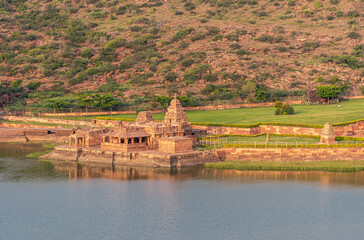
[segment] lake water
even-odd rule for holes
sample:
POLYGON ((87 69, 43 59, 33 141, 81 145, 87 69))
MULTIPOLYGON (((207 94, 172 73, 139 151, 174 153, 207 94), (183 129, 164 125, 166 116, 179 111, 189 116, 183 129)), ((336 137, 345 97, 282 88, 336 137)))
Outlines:
POLYGON ((64 162, 48 162, 27 158, 27 154, 41 149, 41 145, 26 144, 22 145, 0 144, 0 239, 236 239, 364 239, 364 173, 285 172, 267 172, 223 170, 212 170, 201 168, 178 169, 172 170, 68 163, 64 162))

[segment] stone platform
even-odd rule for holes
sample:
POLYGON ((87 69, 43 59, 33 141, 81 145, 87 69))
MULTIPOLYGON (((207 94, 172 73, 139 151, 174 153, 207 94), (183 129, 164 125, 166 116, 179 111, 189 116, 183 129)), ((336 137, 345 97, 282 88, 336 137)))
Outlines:
POLYGON ((172 168, 175 167, 183 167, 203 165, 208 162, 216 162, 220 161, 213 151, 194 151, 183 153, 163 153, 155 151, 126 152, 106 150, 97 147, 91 148, 81 148, 65 146, 56 146, 52 152, 41 157, 43 159, 50 159, 67 161, 88 162, 94 163, 117 164, 128 166, 160 167, 172 168))

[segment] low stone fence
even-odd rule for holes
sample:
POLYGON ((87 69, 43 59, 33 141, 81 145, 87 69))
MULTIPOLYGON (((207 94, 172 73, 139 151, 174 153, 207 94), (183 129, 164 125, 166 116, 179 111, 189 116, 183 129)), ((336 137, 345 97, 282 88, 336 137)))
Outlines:
POLYGON ((225 127, 209 126, 193 125, 193 129, 206 130, 207 130, 208 134, 228 135, 253 135, 260 134, 260 129, 259 127, 253 128, 247 128, 229 127, 225 127))
POLYGON ((0 128, 0 142, 16 142, 39 141, 46 141, 67 142, 68 140, 68 136, 73 133, 73 129, 50 128, 0 128))
MULTIPOLYGON (((32 122, 44 123, 51 124, 67 125, 76 126, 91 127, 92 125, 91 121, 86 122, 86 121, 65 120, 61 119, 41 118, 32 117, 12 116, 3 116, 2 119, 10 121, 32 122)), ((46 128, 52 127, 50 126, 46 126, 46 128)))
POLYGON ((221 160, 226 161, 307 161, 339 161, 343 160, 348 161, 364 160, 364 149, 359 147, 358 148, 354 147, 341 147, 339 148, 225 148, 215 149, 215 152, 221 160))
POLYGON ((307 135, 320 136, 322 129, 320 128, 308 128, 300 127, 282 126, 262 125, 260 125, 259 128, 259 134, 266 133, 277 134, 282 135, 286 134, 287 135, 307 135))
MULTIPOLYGON (((268 133, 282 135, 303 135, 320 136, 323 128, 296 127, 288 126, 263 125, 258 126, 260 127, 248 128, 227 127, 211 126, 207 126, 193 125, 193 129, 198 129, 207 130, 208 134, 231 135, 254 135, 268 133)), ((350 125, 346 126, 334 126, 335 134, 337 136, 345 136, 360 135, 364 135, 364 121, 359 121, 350 125)))
POLYGON ((0 121, 0 127, 9 128, 30 129, 28 128, 43 128, 54 129, 58 129, 62 128, 62 126, 58 126, 40 125, 23 124, 9 123, 6 122, 2 123, 0 121))
MULTIPOLYGON (((108 115, 112 115, 131 114, 135 114, 138 112, 134 111, 104 111, 100 112, 75 112, 57 113, 40 113, 37 115, 42 116, 83 116, 95 116, 108 115)), ((159 113, 163 112, 163 110, 149 110, 153 113, 159 113)))

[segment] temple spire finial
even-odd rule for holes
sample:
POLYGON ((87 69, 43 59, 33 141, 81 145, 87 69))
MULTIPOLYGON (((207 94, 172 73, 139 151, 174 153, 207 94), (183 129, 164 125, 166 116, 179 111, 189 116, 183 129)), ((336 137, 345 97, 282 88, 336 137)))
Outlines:
POLYGON ((177 93, 174 94, 174 99, 177 99, 177 93))

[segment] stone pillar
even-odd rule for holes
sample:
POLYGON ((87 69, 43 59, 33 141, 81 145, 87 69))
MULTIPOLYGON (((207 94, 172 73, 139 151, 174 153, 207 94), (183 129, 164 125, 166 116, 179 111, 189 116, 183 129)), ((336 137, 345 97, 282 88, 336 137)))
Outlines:
POLYGON ((322 131, 320 141, 321 144, 334 144, 336 143, 335 138, 335 132, 333 127, 330 123, 326 123, 322 131))
POLYGON ((268 131, 267 134, 266 142, 269 142, 270 140, 270 135, 268 131))

